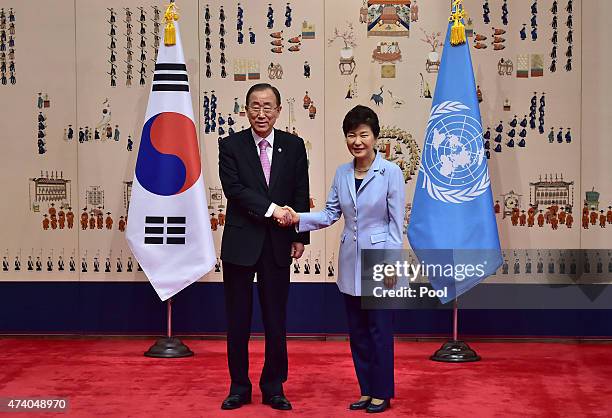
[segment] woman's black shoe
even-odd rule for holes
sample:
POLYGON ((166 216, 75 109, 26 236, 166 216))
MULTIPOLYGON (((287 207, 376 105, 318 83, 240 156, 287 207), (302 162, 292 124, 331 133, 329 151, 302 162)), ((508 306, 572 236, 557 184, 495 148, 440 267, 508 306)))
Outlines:
POLYGON ((361 410, 365 409, 370 405, 371 399, 372 398, 365 400, 360 400, 349 405, 349 409, 352 410, 361 410))
POLYGON ((383 412, 390 407, 390 403, 391 404, 389 399, 385 399, 382 404, 376 405, 371 403, 367 406, 366 411, 368 413, 379 413, 383 412))

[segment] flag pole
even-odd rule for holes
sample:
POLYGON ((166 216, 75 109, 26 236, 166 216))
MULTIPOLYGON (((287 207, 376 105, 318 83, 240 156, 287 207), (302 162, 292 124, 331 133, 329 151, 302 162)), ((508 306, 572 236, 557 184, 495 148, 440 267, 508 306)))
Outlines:
POLYGON ((126 236, 129 245, 146 275, 162 301, 167 300, 167 332, 143 355, 151 357, 173 358, 193 356, 193 352, 172 334, 172 297, 187 286, 195 282, 213 268, 215 261, 214 243, 209 219, 201 209, 207 207, 197 135, 196 120, 193 114, 188 75, 179 30, 179 10, 175 2, 171 0, 163 14, 164 36, 155 60, 155 77, 151 86, 139 152, 135 170, 126 236), (178 134, 180 138, 180 153, 176 148, 169 153, 184 163, 171 166, 161 165, 157 158, 151 158, 142 150, 152 146, 152 137, 157 136, 163 143, 174 143, 178 134), (176 275, 179 260, 190 259, 188 264, 180 263, 180 275, 176 275), (171 182, 159 181, 161 177, 175 179, 171 182), (163 176, 153 175, 158 170, 163 170, 163 176), (165 258, 167 262, 159 263, 160 256, 165 258), (157 125, 154 120, 166 121, 157 125), (158 129, 152 126, 165 126, 158 129), (188 231, 187 219, 190 219, 188 231))
POLYGON ((456 297, 453 302, 453 340, 456 341, 458 340, 458 302, 456 297))
POLYGON ((169 298, 167 302, 167 337, 171 339, 172 333, 172 298, 169 298))
POLYGON ((167 330, 166 337, 159 338, 149 349, 149 350, 143 354, 148 357, 161 358, 180 358, 193 356, 194 354, 178 337, 172 337, 172 297, 166 301, 167 311, 167 330))
POLYGON ((441 362, 457 363, 472 362, 481 360, 481 357, 463 341, 459 340, 458 335, 458 298, 455 298, 453 302, 453 335, 452 340, 445 342, 430 358, 430 360, 441 362))
MULTIPOLYGON (((455 297, 453 301, 453 323, 452 340, 445 342, 430 358, 430 360, 442 362, 458 363, 480 361, 481 357, 463 341, 460 341, 458 335, 458 297, 455 297)), ((459 18, 463 17, 458 14, 460 11, 459 6, 462 1, 451 0, 450 5, 451 13, 456 14, 459 18)))

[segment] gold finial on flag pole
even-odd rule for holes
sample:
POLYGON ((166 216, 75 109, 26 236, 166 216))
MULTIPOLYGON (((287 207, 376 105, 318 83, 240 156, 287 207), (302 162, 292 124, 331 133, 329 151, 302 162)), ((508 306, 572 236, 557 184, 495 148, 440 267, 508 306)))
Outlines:
POLYGON ((465 27, 461 20, 467 16, 462 4, 463 0, 453 0, 451 12, 452 13, 449 19, 450 22, 454 22, 451 29, 450 42, 452 46, 455 46, 463 44, 466 42, 466 36, 465 27))
POLYGON ((165 29, 164 34, 164 44, 167 46, 171 46, 176 44, 176 29, 173 21, 179 20, 178 8, 173 0, 171 0, 164 14, 165 29))

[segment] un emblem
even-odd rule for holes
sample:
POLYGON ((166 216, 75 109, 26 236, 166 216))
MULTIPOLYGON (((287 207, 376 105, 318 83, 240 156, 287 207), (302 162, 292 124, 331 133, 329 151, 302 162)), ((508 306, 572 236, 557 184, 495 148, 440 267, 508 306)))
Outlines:
POLYGON ((484 152, 481 122, 468 114, 469 108, 460 102, 452 101, 445 101, 432 108, 427 128, 421 169, 424 178, 422 187, 426 188, 431 198, 447 203, 462 203, 470 201, 483 194, 489 186, 490 181, 484 152))

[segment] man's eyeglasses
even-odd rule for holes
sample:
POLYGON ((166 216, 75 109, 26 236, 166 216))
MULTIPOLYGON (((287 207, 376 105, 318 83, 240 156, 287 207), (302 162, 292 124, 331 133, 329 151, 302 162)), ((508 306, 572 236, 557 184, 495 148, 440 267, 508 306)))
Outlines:
POLYGON ((268 116, 273 114, 276 109, 277 111, 278 107, 264 106, 265 107, 253 106, 248 106, 247 109, 250 114, 255 116, 260 114, 262 110, 264 114, 268 116))

